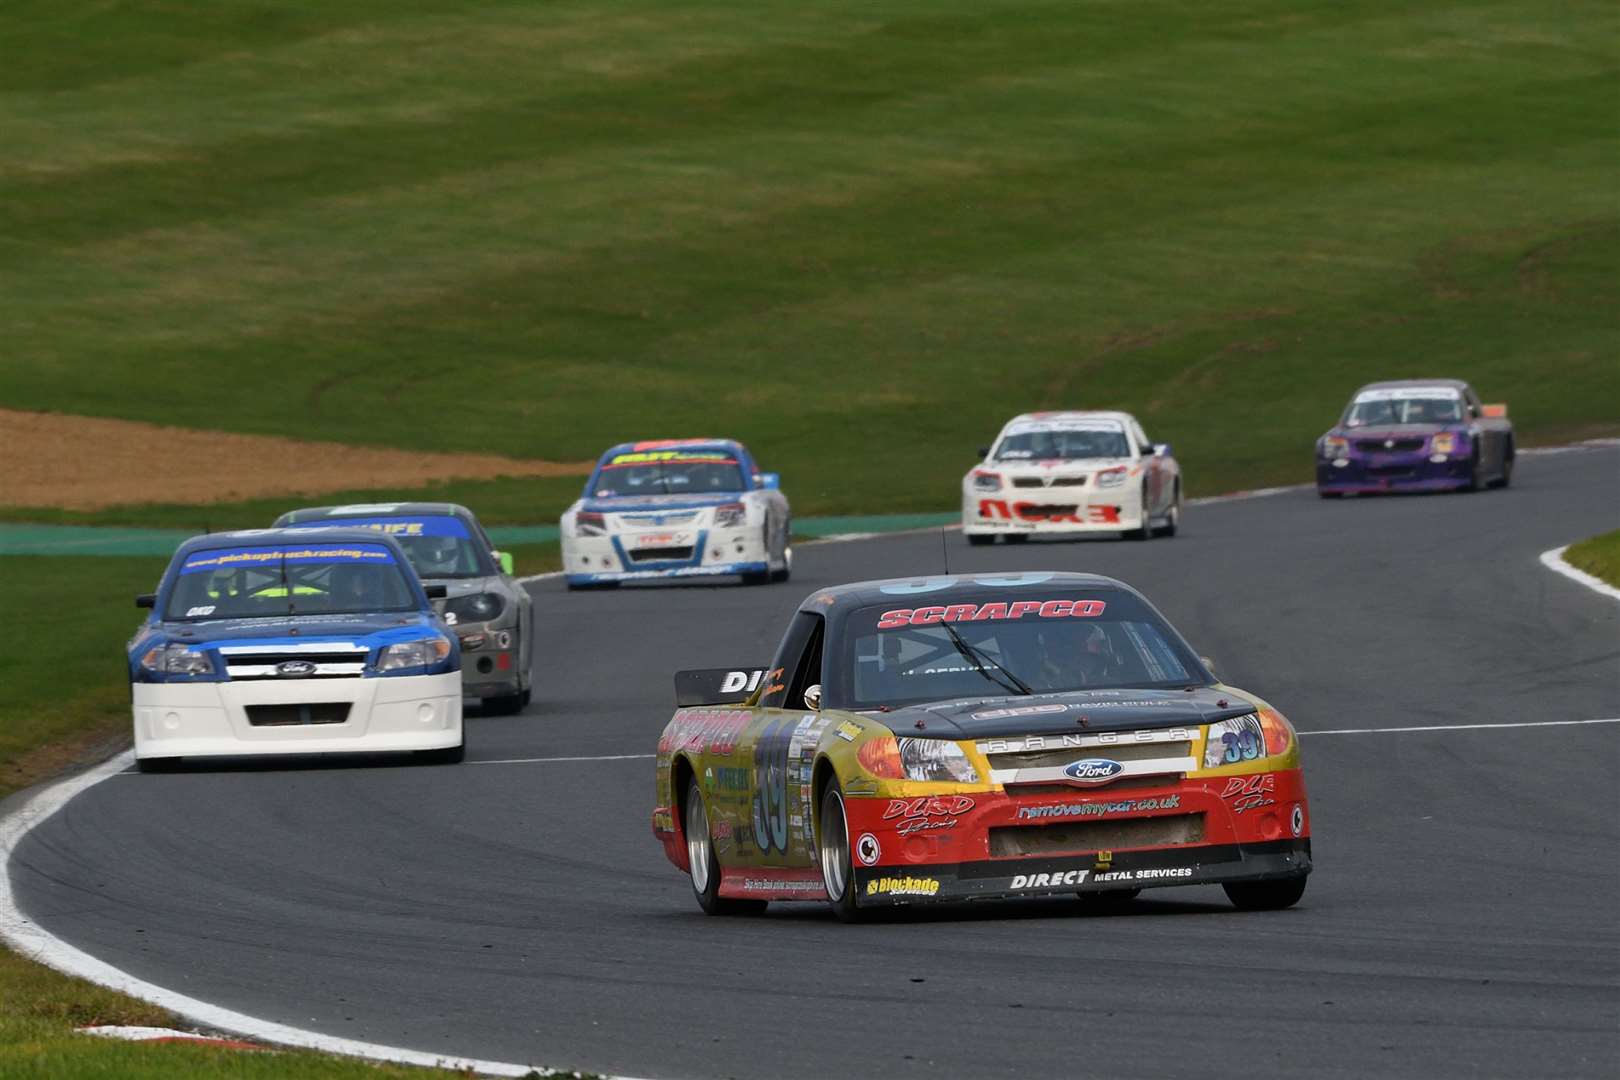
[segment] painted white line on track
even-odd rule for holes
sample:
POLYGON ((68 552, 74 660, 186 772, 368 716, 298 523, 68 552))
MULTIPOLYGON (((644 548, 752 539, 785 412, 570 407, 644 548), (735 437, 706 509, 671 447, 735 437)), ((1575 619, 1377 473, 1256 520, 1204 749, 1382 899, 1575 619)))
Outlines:
POLYGON ((468 765, 486 765, 511 764, 588 762, 653 759, 656 754, 637 754, 588 756, 541 757, 535 758, 469 760, 462 762, 468 765))
POLYGON ((1546 727, 1620 723, 1620 717, 1592 719, 1446 725, 1304 731, 1297 731, 1297 735, 1336 735, 1378 733, 1400 733, 1546 727))
POLYGON ((1549 569, 1584 586, 1612 599, 1620 600, 1620 590, 1596 577, 1571 565, 1562 558, 1568 549, 1567 545, 1541 553, 1538 560, 1549 569))
POLYGON ((0 818, 0 937, 16 952, 60 971, 161 1006, 201 1028, 241 1035, 265 1042, 380 1061, 464 1071, 485 1075, 522 1077, 536 1071, 545 1076, 550 1070, 541 1066, 451 1056, 342 1038, 280 1024, 227 1009, 150 983, 94 957, 61 940, 28 918, 18 907, 7 870, 13 852, 30 830, 49 818, 80 792, 132 765, 133 751, 125 751, 92 769, 45 788, 0 818))

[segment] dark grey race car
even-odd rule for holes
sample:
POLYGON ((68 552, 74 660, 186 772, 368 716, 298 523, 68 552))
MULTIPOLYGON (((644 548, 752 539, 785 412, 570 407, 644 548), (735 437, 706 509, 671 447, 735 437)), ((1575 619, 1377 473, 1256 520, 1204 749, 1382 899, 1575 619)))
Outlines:
POLYGON ((446 503, 395 503, 349 505, 298 509, 279 516, 275 527, 337 527, 377 529, 397 539, 423 583, 446 585, 446 598, 432 601, 459 637, 463 659, 463 696, 482 702, 485 713, 517 713, 529 703, 532 690, 532 597, 510 574, 510 558, 497 551, 473 513, 461 505, 446 503))

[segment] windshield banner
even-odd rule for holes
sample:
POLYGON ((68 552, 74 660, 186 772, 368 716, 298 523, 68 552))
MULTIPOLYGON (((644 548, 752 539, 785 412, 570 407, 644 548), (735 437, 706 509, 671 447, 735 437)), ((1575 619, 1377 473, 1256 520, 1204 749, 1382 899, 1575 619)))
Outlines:
POLYGON ((1356 396, 1355 403, 1363 403, 1407 399, 1423 399, 1456 400, 1460 398, 1460 393, 1456 388, 1439 386, 1429 387, 1417 386, 1363 391, 1356 396))
POLYGON ((295 547, 247 547, 198 551, 188 556, 179 573, 188 574, 240 567, 279 565, 284 559, 287 564, 334 563, 367 564, 381 565, 394 563, 393 555, 386 547, 361 544, 355 545, 295 547))
POLYGON ((1105 601, 1089 599, 1081 600, 1058 599, 1003 602, 991 602, 980 605, 970 603, 894 610, 881 613, 876 629, 885 630, 944 622, 972 622, 988 620, 1020 619, 1032 615, 1042 618, 1085 618, 1101 616, 1106 607, 1105 601))
POLYGON ((737 464, 737 459, 724 450, 663 450, 659 451, 624 453, 615 455, 603 468, 610 468, 670 463, 708 463, 737 464))
POLYGON ((470 535, 462 520, 452 516, 412 518, 395 517, 366 519, 359 518, 345 519, 324 519, 293 523, 291 528, 355 528, 368 529, 399 537, 446 536, 470 540, 470 535))

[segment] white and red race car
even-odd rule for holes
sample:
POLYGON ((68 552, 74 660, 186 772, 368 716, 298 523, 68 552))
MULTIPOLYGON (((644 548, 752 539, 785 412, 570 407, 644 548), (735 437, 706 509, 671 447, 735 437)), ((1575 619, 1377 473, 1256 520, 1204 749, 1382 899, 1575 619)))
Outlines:
POLYGON ((1137 420, 1128 413, 1101 411, 1052 411, 1019 415, 1005 425, 990 448, 982 450, 983 462, 969 471, 963 481, 963 531, 972 545, 990 544, 997 535, 1018 543, 1033 535, 1117 532, 1130 539, 1146 539, 1154 535, 1174 536, 1179 526, 1183 503, 1181 471, 1167 444, 1151 444, 1137 420))

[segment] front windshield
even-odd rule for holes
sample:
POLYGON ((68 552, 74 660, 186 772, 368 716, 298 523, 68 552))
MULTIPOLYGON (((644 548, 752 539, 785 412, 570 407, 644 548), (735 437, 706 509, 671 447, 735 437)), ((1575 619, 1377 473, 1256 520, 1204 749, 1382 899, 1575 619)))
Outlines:
POLYGON ((1358 394, 1346 416, 1345 424, 1350 427, 1379 425, 1457 423, 1462 421, 1462 405, 1459 391, 1446 387, 1364 391, 1358 394))
POLYGON ((899 602, 857 609, 845 621, 836 669, 847 676, 833 688, 838 708, 864 709, 970 697, 991 697, 1023 692, 1019 683, 1035 693, 1103 689, 1165 689, 1206 682, 1196 660, 1157 614, 1132 594, 1106 590, 1074 591, 966 594, 956 592, 927 606, 917 602, 928 597, 895 598, 899 602), (955 629, 965 651, 944 627, 955 629))
POLYGON ((244 546, 199 550, 189 553, 180 565, 162 617, 173 621, 285 617, 292 615, 380 613, 417 610, 417 600, 401 566, 386 546, 360 543, 316 544, 244 546))
POLYGON ((469 578, 491 576, 494 570, 481 544, 475 541, 464 522, 453 515, 401 515, 360 518, 320 519, 293 523, 292 528, 334 527, 370 529, 393 536, 404 550, 413 568, 423 578, 469 578))
POLYGON ((746 491, 740 461, 724 449, 691 449, 630 452, 614 455, 600 466, 592 494, 597 497, 746 491))
POLYGON ((1053 422, 1015 426, 997 444, 994 455, 997 461, 1042 460, 1068 460, 1130 457, 1130 447, 1125 431, 1120 425, 1094 422, 1053 422))

